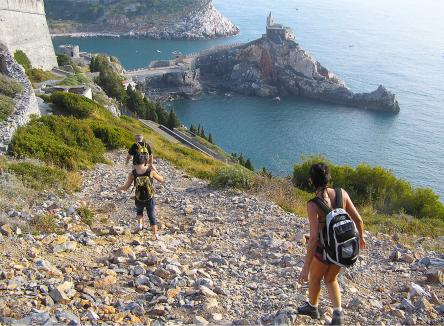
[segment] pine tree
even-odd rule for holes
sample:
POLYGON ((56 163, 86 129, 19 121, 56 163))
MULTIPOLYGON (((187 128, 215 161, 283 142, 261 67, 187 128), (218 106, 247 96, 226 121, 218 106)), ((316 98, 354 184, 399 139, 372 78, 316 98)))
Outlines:
POLYGON ((194 125, 192 123, 190 127, 190 132, 194 134, 196 134, 197 131, 194 125))
POLYGON ((238 161, 240 165, 245 166, 245 160, 242 153, 241 153, 238 158, 238 161))
POLYGON ((211 133, 209 133, 208 139, 208 143, 209 141, 212 145, 213 143, 213 138, 211 133))
POLYGON ((202 126, 200 136, 201 137, 205 139, 206 138, 204 129, 202 126))
POLYGON ((254 168, 249 158, 246 160, 246 161, 244 166, 248 169, 252 171, 254 171, 254 168))
POLYGON ((161 125, 167 126, 169 115, 167 111, 163 108, 159 102, 156 102, 155 107, 155 111, 157 115, 158 119, 158 123, 163 124, 161 125))
POLYGON ((167 127, 171 130, 180 126, 180 122, 176 115, 174 109, 170 110, 168 118, 167 127))
POLYGON ((201 134, 201 126, 199 123, 197 131, 197 136, 200 136, 201 134))

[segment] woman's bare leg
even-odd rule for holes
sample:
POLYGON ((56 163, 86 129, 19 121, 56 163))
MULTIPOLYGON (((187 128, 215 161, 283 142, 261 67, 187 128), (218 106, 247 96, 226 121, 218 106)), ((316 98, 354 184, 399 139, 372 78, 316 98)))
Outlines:
POLYGON ((329 296, 332 305, 334 309, 340 309, 341 307, 341 295, 337 278, 337 276, 341 268, 339 266, 331 264, 332 265, 328 265, 328 268, 324 276, 324 281, 325 281, 329 296))
POLYGON ((321 286, 321 281, 324 275, 328 271, 329 265, 322 263, 318 259, 314 258, 311 263, 310 267, 309 276, 309 303, 313 306, 318 305, 319 301, 321 286))

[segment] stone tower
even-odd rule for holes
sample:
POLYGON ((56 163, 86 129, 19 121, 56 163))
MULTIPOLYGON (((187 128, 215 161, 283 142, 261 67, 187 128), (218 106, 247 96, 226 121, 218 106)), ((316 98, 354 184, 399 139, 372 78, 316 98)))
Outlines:
POLYGON ((0 0, 0 43, 4 44, 12 55, 17 49, 23 51, 29 58, 33 67, 49 70, 57 66, 57 62, 52 42, 47 24, 44 4, 43 0, 0 0))
POLYGON ((267 18, 267 27, 275 25, 274 24, 274 18, 271 12, 270 12, 267 18))

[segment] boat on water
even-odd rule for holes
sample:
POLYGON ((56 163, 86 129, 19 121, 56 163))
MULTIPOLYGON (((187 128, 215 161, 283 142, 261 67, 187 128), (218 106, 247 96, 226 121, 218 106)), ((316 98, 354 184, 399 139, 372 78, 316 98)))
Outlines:
POLYGON ((282 99, 278 96, 273 99, 275 102, 280 102, 281 100, 282 99))
POLYGON ((232 95, 232 94, 227 92, 228 93, 223 94, 227 97, 231 97, 232 95))
POLYGON ((162 51, 160 50, 156 50, 157 53, 162 53, 162 51))

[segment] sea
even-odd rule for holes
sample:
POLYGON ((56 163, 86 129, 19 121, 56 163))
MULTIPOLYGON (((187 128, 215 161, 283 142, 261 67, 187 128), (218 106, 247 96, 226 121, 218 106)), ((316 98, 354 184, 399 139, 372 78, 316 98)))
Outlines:
POLYGON ((284 98, 278 103, 269 99, 231 95, 203 95, 193 100, 186 100, 170 103, 185 126, 202 124, 207 132, 211 132, 216 143, 230 153, 240 153, 251 159, 255 168, 265 167, 277 175, 290 175, 294 166, 304 156, 321 154, 334 163, 355 166, 362 162, 385 167, 399 177, 407 180, 415 186, 430 187, 444 199, 444 0, 377 0, 367 1, 345 0, 300 0, 296 1, 270 0, 242 1, 236 0, 214 0, 215 6, 241 29, 239 36, 206 41, 171 41, 106 37, 78 38, 57 37, 53 39, 55 47, 65 43, 78 44, 82 51, 107 53, 118 57, 127 70, 148 66, 149 61, 172 58, 174 50, 185 54, 197 52, 217 45, 251 41, 264 34, 267 14, 271 11, 277 22, 294 28, 297 43, 345 82, 355 92, 372 91, 381 83, 397 95, 402 111, 398 114, 380 113, 297 98, 284 98))

